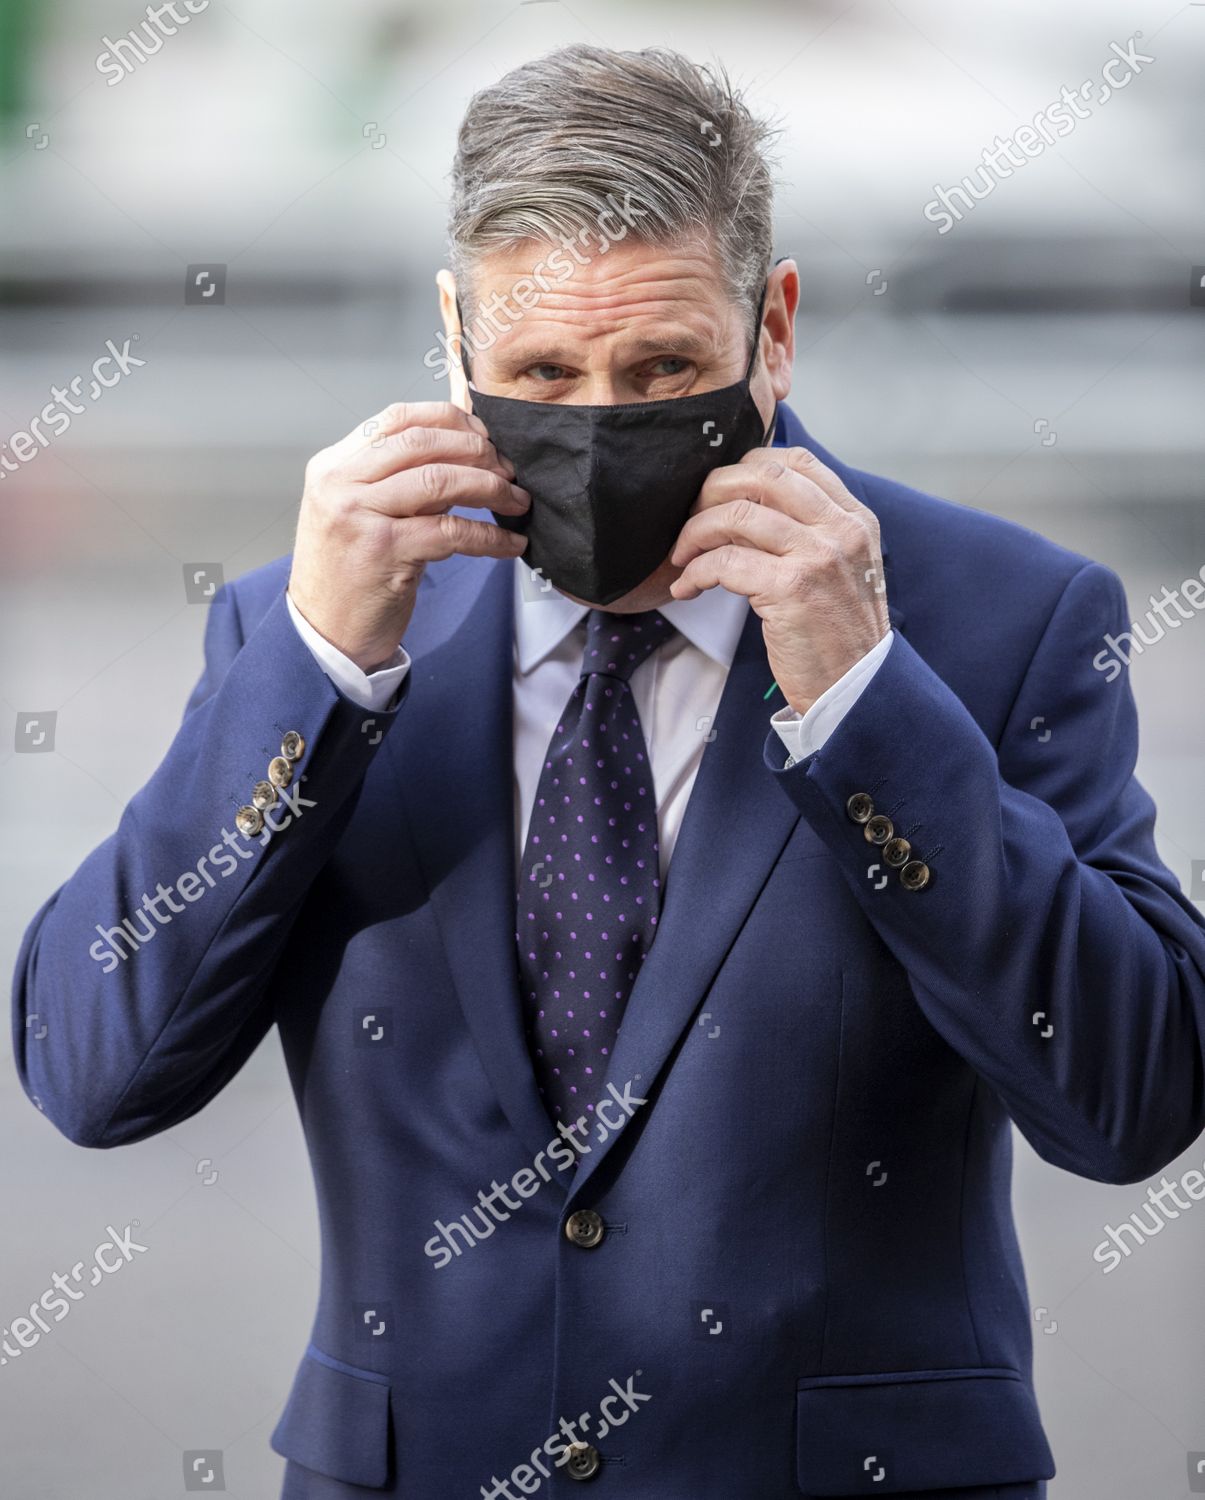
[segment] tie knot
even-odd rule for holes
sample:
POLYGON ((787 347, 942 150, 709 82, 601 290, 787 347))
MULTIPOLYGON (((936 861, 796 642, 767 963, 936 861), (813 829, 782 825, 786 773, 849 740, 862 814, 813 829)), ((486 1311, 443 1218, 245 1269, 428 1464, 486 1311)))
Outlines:
POLYGON ((581 669, 582 676, 598 673, 627 681, 636 667, 670 636, 674 628, 656 609, 630 614, 620 614, 594 609, 587 615, 587 638, 581 669))

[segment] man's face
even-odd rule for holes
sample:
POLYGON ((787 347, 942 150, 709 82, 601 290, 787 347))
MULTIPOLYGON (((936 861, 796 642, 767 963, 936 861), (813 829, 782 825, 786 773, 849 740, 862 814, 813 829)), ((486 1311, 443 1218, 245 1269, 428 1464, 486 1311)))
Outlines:
MULTIPOLYGON (((733 305, 720 280, 713 255, 701 245, 667 249, 629 241, 592 254, 580 265, 562 250, 562 261, 573 265, 573 275, 559 282, 554 268, 542 272, 548 287, 524 310, 516 295, 531 303, 532 270, 557 248, 531 243, 482 259, 474 273, 469 331, 483 347, 469 348, 473 382, 485 393, 526 400, 577 405, 605 405, 674 398, 726 387, 742 379, 750 354, 747 309, 733 305)), ((770 274, 759 359, 750 390, 766 425, 788 390, 797 277, 792 262, 783 262, 770 274)), ((669 584, 682 572, 666 560, 649 578, 605 608, 619 613, 654 608, 670 599, 669 584)), ((458 326, 448 273, 441 273, 445 325, 450 334, 458 326)), ((472 399, 462 378, 453 378, 453 398, 467 410, 472 399)))

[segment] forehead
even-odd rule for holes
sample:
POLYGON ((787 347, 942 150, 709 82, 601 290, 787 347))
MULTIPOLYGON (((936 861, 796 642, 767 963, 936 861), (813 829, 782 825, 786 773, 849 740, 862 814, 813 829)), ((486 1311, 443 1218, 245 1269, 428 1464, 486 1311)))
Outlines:
POLYGON ((560 245, 530 240, 518 246, 492 252, 476 261, 472 274, 473 316, 479 318, 491 304, 497 311, 499 343, 522 334, 525 341, 554 333, 561 339, 627 335, 636 343, 654 330, 675 327, 697 339, 724 340, 740 327, 740 312, 730 304, 713 252, 698 242, 667 246, 628 242, 614 244, 604 253, 593 243, 574 244, 582 263, 560 245))

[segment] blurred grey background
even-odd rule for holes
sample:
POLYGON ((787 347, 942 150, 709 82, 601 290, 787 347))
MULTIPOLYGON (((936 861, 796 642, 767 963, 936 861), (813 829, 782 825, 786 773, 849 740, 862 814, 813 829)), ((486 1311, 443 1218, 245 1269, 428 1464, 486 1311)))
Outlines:
MULTIPOLYGON (((146 16, 133 0, 0 0, 0 441, 26 424, 112 341, 145 361, 73 419, 69 431, 0 482, 4 630, 0 636, 0 946, 7 972, 32 912, 103 838, 164 753, 200 665, 204 607, 187 599, 184 569, 219 565, 229 578, 289 550, 305 460, 389 401, 443 396, 422 360, 438 329, 433 275, 442 263, 446 173, 466 98, 523 59, 568 41, 674 46, 700 60, 720 58, 782 126, 777 252, 798 258, 804 285, 793 405, 815 436, 844 460, 1020 521, 1118 570, 1135 614, 1205 564, 1201 356, 1205 310, 1190 299, 1192 268, 1205 262, 1199 151, 1205 6, 1153 0, 986 0, 799 0, 481 3, 392 0, 216 0, 114 82, 96 60, 146 16), (982 151, 1100 69, 1134 35, 1151 64, 943 234, 921 212, 935 191, 974 171, 982 151), (53 753, 17 753, 17 714, 56 714, 53 753), (226 266, 225 295, 185 305, 186 268, 226 266)), ((0 1275, 0 1326, 116 1229, 134 1221, 148 1251, 102 1283, 20 1359, 0 1363, 0 1494, 20 1500, 146 1500, 183 1491, 183 1451, 222 1449, 226 1492, 250 1500, 277 1495, 283 1463, 266 1445, 306 1339, 317 1290, 318 1233, 307 1162, 274 1032, 218 1100, 188 1123, 133 1148, 88 1153, 58 1136, 20 1092, 2 1034, 0 1195, 7 1208, 0 1275)), ((1145 1186, 1101 1187, 1042 1164, 1018 1138, 1015 1199, 1035 1316, 1037 1388, 1060 1470, 1052 1500, 1128 1500, 1189 1495, 1188 1454, 1205 1451, 1205 1207, 1183 1215, 1106 1277, 1092 1249, 1144 1201, 1145 1186)), ((1142 654, 1132 672, 1144 724, 1139 775, 1160 803, 1160 850, 1187 890, 1205 898, 1201 682, 1205 618, 1194 618, 1142 654)), ((1169 1180, 1205 1163, 1205 1139, 1167 1171, 1169 1180)))

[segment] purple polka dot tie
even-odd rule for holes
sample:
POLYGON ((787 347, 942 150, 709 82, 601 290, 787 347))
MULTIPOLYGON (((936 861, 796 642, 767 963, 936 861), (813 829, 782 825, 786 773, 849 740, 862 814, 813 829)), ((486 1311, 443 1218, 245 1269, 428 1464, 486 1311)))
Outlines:
POLYGON ((519 879, 516 940, 527 1036, 541 1093, 553 1121, 572 1121, 591 1110, 601 1091, 609 1059, 633 982, 656 934, 660 897, 657 810, 649 754, 628 678, 675 629, 655 609, 630 615, 590 610, 580 678, 551 737, 536 793, 519 879))

